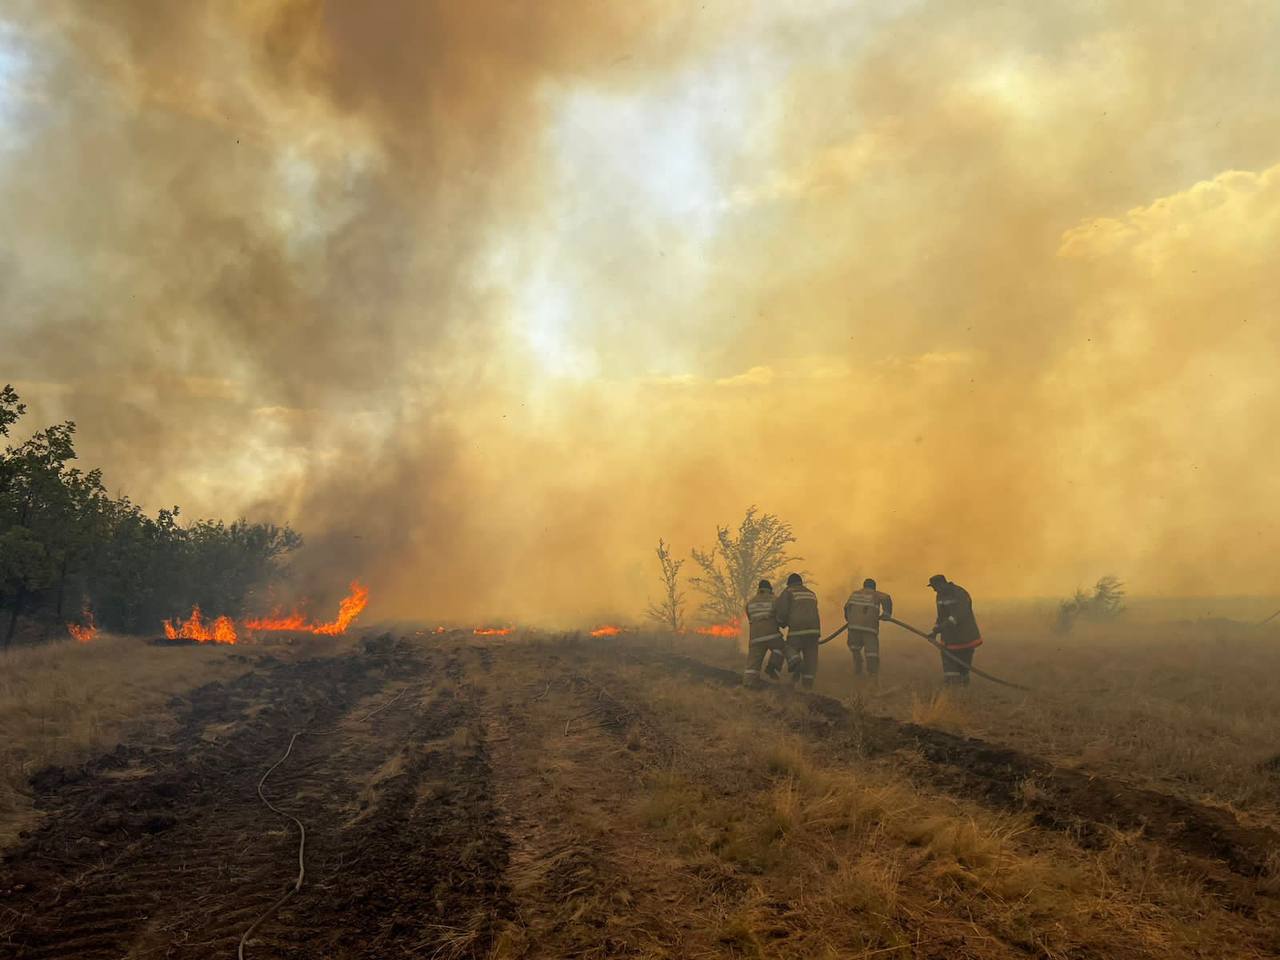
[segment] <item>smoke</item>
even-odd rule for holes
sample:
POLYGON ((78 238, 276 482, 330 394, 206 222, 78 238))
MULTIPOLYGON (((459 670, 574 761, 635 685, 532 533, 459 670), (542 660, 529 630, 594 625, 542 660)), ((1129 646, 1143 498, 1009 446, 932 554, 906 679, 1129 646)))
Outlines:
POLYGON ((0 374, 32 401, 33 419, 76 418, 84 460, 105 466, 108 482, 153 507, 178 501, 194 513, 289 519, 308 536, 303 578, 337 595, 354 574, 369 579, 379 613, 556 620, 635 615, 655 587, 651 543, 702 544, 753 501, 795 523, 807 566, 830 593, 866 575, 908 592, 940 569, 984 595, 1061 594, 1114 570, 1138 592, 1266 592, 1268 557, 1277 532, 1267 484, 1277 465, 1265 424, 1280 408, 1275 376, 1280 236, 1280 130, 1269 120, 1280 86, 1280 14, 1259 4, 901 5, 894 9, 822 1, 802 10, 662 4, 339 2, 118 3, 8 3, 0 6, 0 199, 7 213, 0 248, 0 374))

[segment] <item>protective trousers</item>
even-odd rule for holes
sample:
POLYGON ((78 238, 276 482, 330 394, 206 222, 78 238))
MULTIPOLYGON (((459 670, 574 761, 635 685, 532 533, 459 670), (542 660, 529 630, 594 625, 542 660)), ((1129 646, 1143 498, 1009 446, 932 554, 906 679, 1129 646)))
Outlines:
POLYGON ((784 656, 784 642, 780 635, 765 640, 749 643, 746 668, 744 672, 744 685, 753 686, 760 682, 762 669, 768 675, 777 678, 784 656), (769 662, 765 663, 765 654, 769 653, 769 662))
POLYGON ((970 679, 970 670, 975 650, 974 646, 963 649, 947 650, 940 654, 942 662, 944 685, 969 685, 970 679))
POLYGON ((865 671, 872 676, 878 675, 880 660, 879 639, 878 632, 850 629, 848 635, 848 646, 851 652, 855 674, 860 675, 864 672, 864 654, 865 656, 865 671))
POLYGON ((798 637, 788 637, 788 664, 793 680, 798 679, 802 687, 809 689, 813 687, 816 677, 818 664, 819 638, 817 634, 810 635, 806 634, 798 637))

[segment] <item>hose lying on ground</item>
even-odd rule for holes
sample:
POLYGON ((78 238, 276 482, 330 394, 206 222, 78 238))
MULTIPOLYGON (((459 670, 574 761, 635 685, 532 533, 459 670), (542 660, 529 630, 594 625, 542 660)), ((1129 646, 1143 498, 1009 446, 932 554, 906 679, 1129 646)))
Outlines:
MULTIPOLYGON (((943 645, 935 640, 928 634, 896 618, 890 616, 883 619, 899 626, 923 638, 942 653, 944 657, 956 664, 967 668, 970 672, 990 681, 1000 685, 1026 692, 1034 692, 1032 688, 999 678, 965 663, 953 654, 943 645)), ((818 642, 824 644, 834 639, 849 628, 848 623, 844 623, 836 630, 818 642)))
MULTIPOLYGON (((292 821, 299 831, 298 859, 298 873, 293 885, 264 911, 244 932, 239 943, 237 953, 238 960, 244 960, 246 944, 255 931, 267 920, 291 897, 302 889, 305 877, 305 854, 306 828, 300 819, 276 807, 264 794, 263 788, 270 775, 289 758, 299 737, 309 733, 319 735, 335 731, 340 728, 337 724, 311 732, 305 728, 293 733, 286 750, 283 755, 264 772, 257 785, 257 794, 262 803, 279 816, 292 821)), ((407 685, 395 697, 358 719, 362 723, 401 699, 408 690, 407 685)))

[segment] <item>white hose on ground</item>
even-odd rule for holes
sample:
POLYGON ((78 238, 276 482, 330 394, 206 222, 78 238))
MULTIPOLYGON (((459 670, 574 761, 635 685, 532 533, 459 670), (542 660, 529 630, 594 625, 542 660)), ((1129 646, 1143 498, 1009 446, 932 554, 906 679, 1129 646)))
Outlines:
MULTIPOLYGON (((279 816, 292 821, 299 831, 298 857, 298 874, 292 886, 274 902, 246 929, 239 942, 237 954, 238 960, 244 960, 246 944, 259 927, 268 919, 292 896, 301 890, 305 879, 305 853, 306 831, 305 826, 300 819, 274 805, 264 794, 263 788, 270 775, 289 758, 299 737, 309 732, 305 728, 293 733, 285 753, 264 772, 257 785, 257 794, 262 803, 279 816)), ((407 686, 392 699, 362 717, 358 718, 358 722, 366 721, 402 698, 409 691, 407 686)), ((321 735, 338 730, 337 724, 311 732, 315 735, 321 735)))

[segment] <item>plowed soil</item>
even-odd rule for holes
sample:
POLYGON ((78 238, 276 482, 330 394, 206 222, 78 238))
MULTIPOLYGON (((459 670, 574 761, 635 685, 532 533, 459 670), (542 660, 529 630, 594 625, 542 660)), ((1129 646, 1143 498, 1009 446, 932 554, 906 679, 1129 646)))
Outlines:
POLYGON ((961 923, 937 897, 913 899, 906 882, 891 918, 872 909, 847 931, 819 930, 794 879, 775 873, 772 853, 745 849, 731 813, 722 828, 695 822, 684 835, 671 832, 686 813, 660 803, 687 794, 691 809, 734 811, 777 787, 776 780, 727 748, 719 732, 654 708, 654 690, 669 689, 689 699, 732 697, 745 721, 800 734, 831 768, 891 767, 924 791, 1026 818, 1044 835, 1026 845, 1102 850, 1119 831, 1140 834, 1154 871, 1178 877, 1221 913, 1238 956, 1268 956, 1278 949, 1275 890, 1267 881, 1280 837, 1241 824, 1228 812, 1053 766, 1017 751, 852 711, 836 700, 784 691, 747 695, 732 672, 637 648, 566 640, 482 643, 462 634, 401 639, 390 650, 293 663, 266 661, 237 681, 205 685, 173 703, 178 731, 162 741, 126 745, 79 768, 42 770, 33 780, 45 818, 39 829, 5 855, 0 883, 0 956, 28 958, 235 957, 246 931, 261 921, 243 946, 247 957, 885 956, 890 957, 1123 956, 1203 955, 1179 939, 1132 940, 1106 929, 1058 933, 1076 946, 1058 954, 1044 947, 1044 935, 965 913, 961 923), (297 743, 262 786, 268 799, 306 825, 303 883, 293 895, 299 868, 299 830, 261 804, 255 787, 298 732, 297 743))

